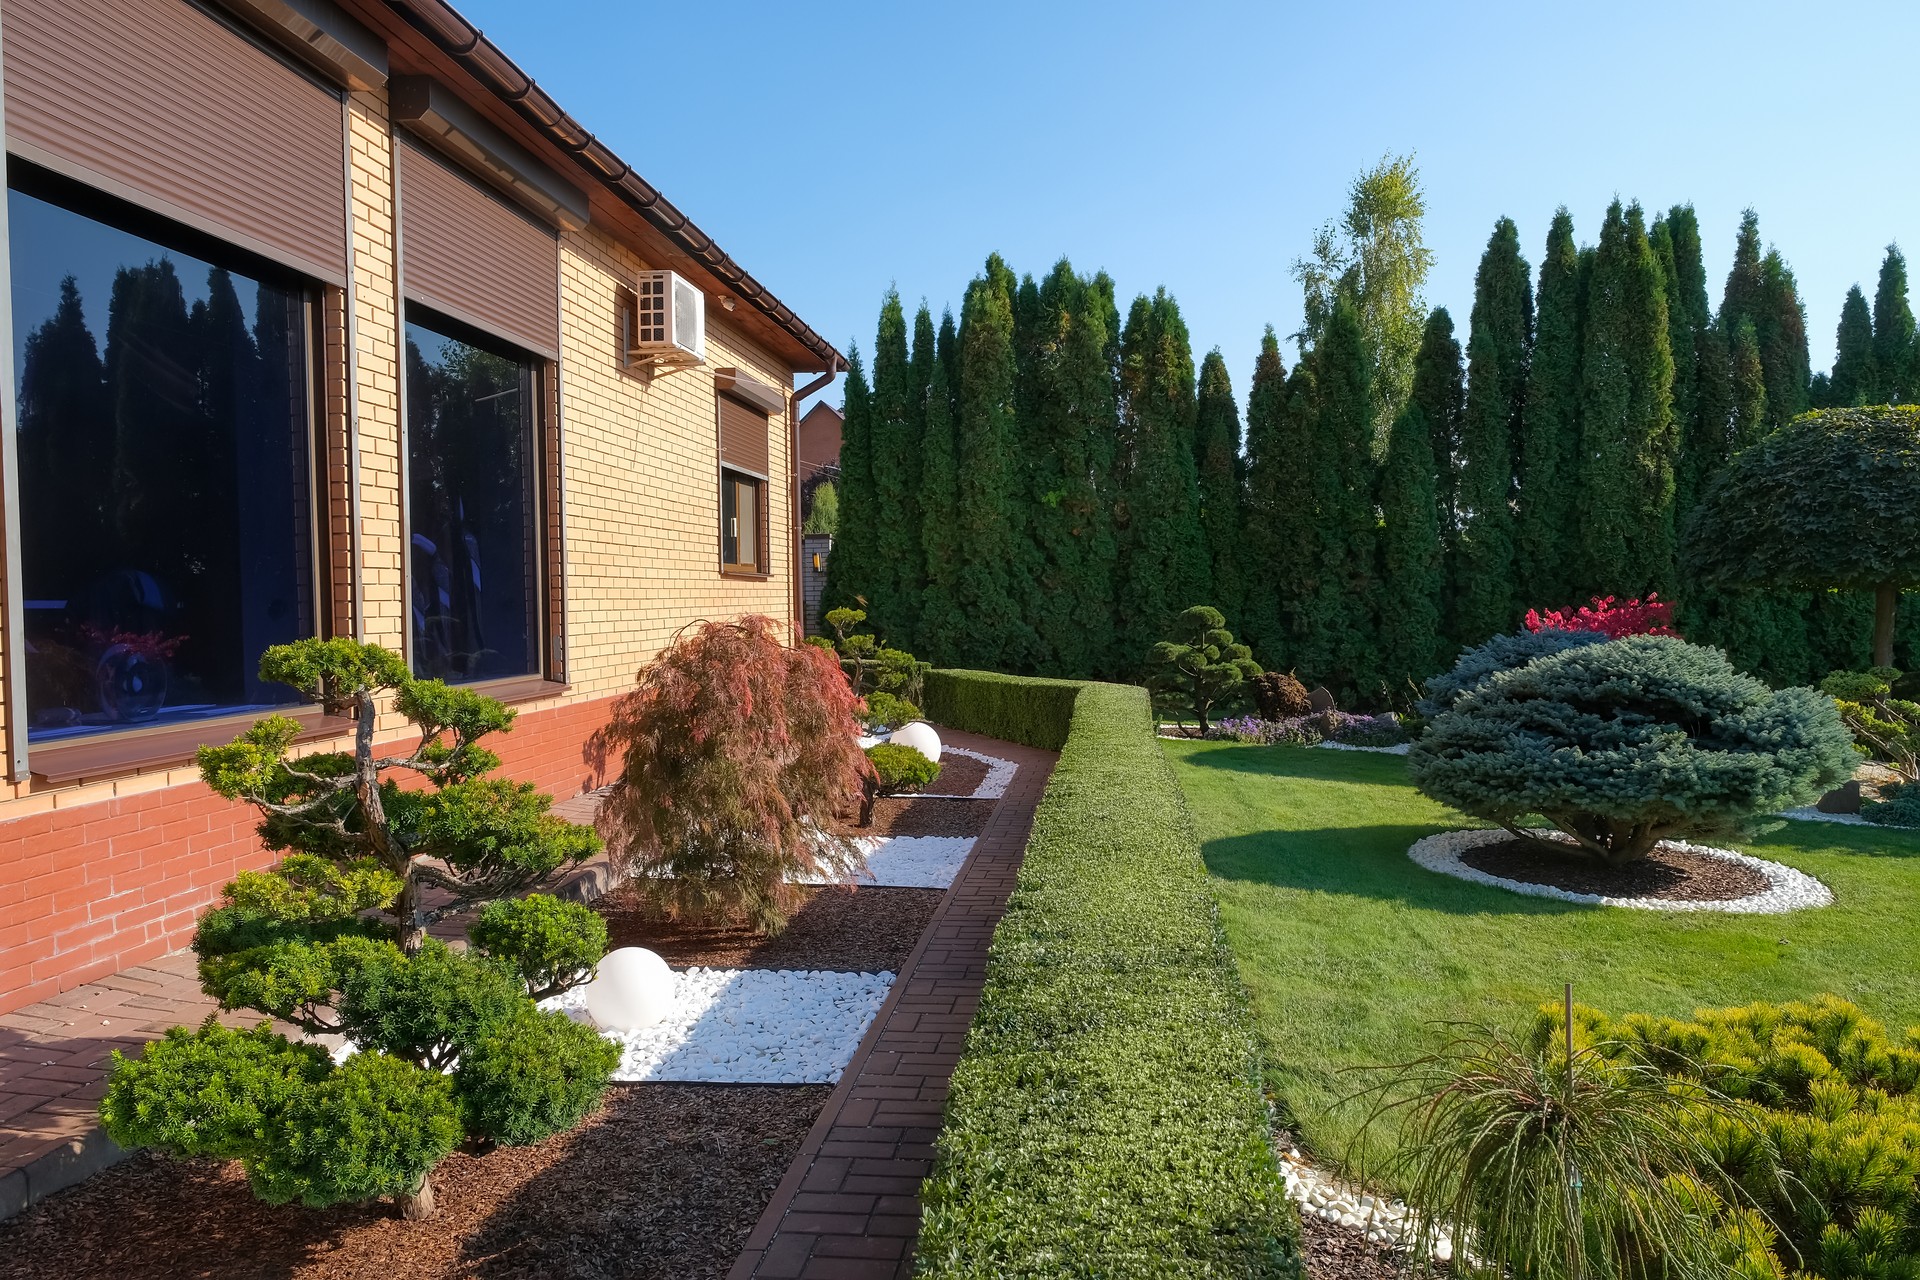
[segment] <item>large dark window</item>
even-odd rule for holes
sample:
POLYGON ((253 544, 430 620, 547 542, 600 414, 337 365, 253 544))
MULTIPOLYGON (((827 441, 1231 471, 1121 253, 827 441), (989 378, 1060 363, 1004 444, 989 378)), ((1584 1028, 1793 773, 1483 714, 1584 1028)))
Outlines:
POLYGON ((313 532, 310 491, 309 293, 299 281, 193 234, 49 183, 9 191, 29 736, 35 742, 258 709, 297 700, 291 688, 261 683, 255 671, 264 648, 314 633, 313 532))
POLYGON ((535 487, 540 390, 539 369, 535 359, 455 324, 410 308, 406 327, 409 530, 411 551, 409 582, 413 671, 420 676, 463 682, 537 673, 540 658, 537 601, 539 521, 535 487))

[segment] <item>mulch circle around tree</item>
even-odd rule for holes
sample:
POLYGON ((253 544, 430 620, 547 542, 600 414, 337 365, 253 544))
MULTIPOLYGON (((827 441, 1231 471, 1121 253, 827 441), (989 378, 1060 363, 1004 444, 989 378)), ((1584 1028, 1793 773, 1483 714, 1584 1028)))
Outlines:
POLYGON ((654 951, 673 966, 870 972, 899 971, 940 905, 944 891, 869 885, 811 887, 801 890, 806 899, 779 934, 767 937, 746 926, 704 925, 653 919, 631 889, 618 889, 600 899, 595 908, 608 920, 610 947, 639 946, 654 951))
POLYGON ((188 1277, 259 1280, 614 1280, 715 1280, 726 1275, 828 1096, 831 1086, 614 1085, 601 1112, 573 1131, 532 1147, 502 1147, 480 1156, 454 1154, 433 1175, 440 1214, 425 1224, 401 1221, 388 1203, 319 1210, 262 1204, 253 1197, 238 1164, 172 1161, 144 1152, 0 1226, 0 1280, 91 1280, 184 1280, 188 1277))
POLYGON ((1532 842, 1509 839, 1468 849, 1460 853, 1460 862, 1482 872, 1517 882, 1546 885, 1565 891, 1622 899, 1649 899, 1688 902, 1732 901, 1767 892, 1772 887, 1768 878, 1752 867, 1726 859, 1660 845, 1646 857, 1620 867, 1611 867, 1568 846, 1564 853, 1547 850, 1532 842))
POLYGON ((989 766, 985 761, 947 751, 942 753, 940 774, 933 783, 924 788, 921 794, 929 796, 970 796, 987 777, 989 766))
POLYGON ((1306 1280, 1399 1280, 1412 1274, 1406 1251, 1368 1241, 1363 1228, 1351 1227, 1310 1214, 1302 1214, 1302 1238, 1306 1263, 1306 1280))

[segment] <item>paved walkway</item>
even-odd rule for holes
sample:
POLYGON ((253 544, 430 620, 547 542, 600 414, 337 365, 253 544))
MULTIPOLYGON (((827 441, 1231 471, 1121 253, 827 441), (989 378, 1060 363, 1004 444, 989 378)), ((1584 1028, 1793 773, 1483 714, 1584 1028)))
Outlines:
POLYGON ((983 987, 988 944, 1014 886, 1035 811, 1056 757, 1051 753, 944 729, 946 742, 1016 762, 1020 768, 943 902, 751 1236, 729 1280, 876 1280, 910 1276, 920 1213, 918 1191, 931 1169, 934 1140, 941 1122, 949 1083, 983 987))

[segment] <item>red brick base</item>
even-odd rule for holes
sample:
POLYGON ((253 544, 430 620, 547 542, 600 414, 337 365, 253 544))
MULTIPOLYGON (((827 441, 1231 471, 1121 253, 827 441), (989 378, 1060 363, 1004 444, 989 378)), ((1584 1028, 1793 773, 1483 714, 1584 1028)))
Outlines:
MULTIPOLYGON (((198 782, 0 821, 0 1013, 5 1013, 186 946, 197 918, 235 873, 271 862, 255 835, 256 814, 248 807, 219 798, 198 782)), ((502 774, 531 782, 559 799, 603 783, 586 741, 607 720, 611 698, 523 714, 512 731, 488 742, 503 758, 502 774)))

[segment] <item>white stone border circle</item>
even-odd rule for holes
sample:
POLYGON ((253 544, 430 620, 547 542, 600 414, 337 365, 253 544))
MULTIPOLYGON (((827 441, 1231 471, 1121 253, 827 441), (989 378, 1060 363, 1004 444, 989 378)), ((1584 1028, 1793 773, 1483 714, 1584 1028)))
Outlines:
POLYGON ((987 775, 972 792, 961 796, 952 796, 935 793, 921 796, 932 799, 1001 799, 1018 771, 1017 763, 950 744, 944 744, 943 754, 959 755, 988 764, 987 775))
MULTIPOLYGON (((1725 849, 1674 840, 1662 842, 1675 849, 1738 863, 1758 871, 1770 884, 1766 891, 1743 898, 1719 901, 1683 901, 1653 898, 1619 898, 1573 892, 1550 886, 1506 879, 1466 865, 1460 856, 1469 849, 1510 839, 1504 828, 1448 831, 1425 837, 1410 846, 1407 857, 1426 870, 1524 895, 1591 905, 1673 912, 1715 912, 1739 914, 1781 914, 1802 909, 1832 905, 1834 898, 1830 888, 1811 876, 1787 866, 1725 849)), ((1564 839, 1556 830, 1534 830, 1531 835, 1564 839)))

